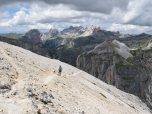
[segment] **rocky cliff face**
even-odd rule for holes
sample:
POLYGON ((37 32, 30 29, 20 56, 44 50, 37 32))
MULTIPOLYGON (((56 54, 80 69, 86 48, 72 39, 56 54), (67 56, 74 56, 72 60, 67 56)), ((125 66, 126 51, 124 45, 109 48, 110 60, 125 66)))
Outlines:
POLYGON ((117 41, 105 41, 105 42, 99 45, 93 50, 87 53, 85 53, 81 55, 77 58, 77 67, 93 75, 103 81, 109 84, 116 86, 117 88, 129 93, 133 94, 139 97, 145 102, 146 102, 149 107, 152 108, 151 99, 152 92, 150 88, 152 87, 151 83, 152 83, 151 77, 152 71, 150 65, 151 67, 151 61, 150 63, 151 57, 151 52, 139 51, 134 50, 128 51, 130 50, 126 45, 121 43, 117 41))
POLYGON ((65 29, 59 33, 59 36, 65 38, 71 38, 80 36, 84 31, 84 28, 80 26, 79 27, 75 27, 71 26, 70 27, 65 29))
POLYGON ((79 36, 84 37, 90 36, 100 39, 108 40, 112 39, 116 39, 120 37, 121 35, 119 31, 117 32, 113 32, 104 30, 104 29, 99 26, 93 26, 92 24, 92 26, 86 29, 85 28, 85 32, 79 36))
POLYGON ((95 78, 87 73, 69 65, 61 62, 59 60, 51 59, 44 57, 40 56, 29 51, 18 47, 10 45, 6 43, 0 42, 0 113, 5 114, 51 114, 112 114, 150 114, 152 113, 149 109, 139 98, 135 96, 121 91, 112 86, 109 85, 95 78), (63 67, 62 76, 59 76, 57 70, 60 64, 63 67))
POLYGON ((26 34, 22 36, 19 40, 29 42, 34 43, 34 44, 42 42, 46 40, 46 36, 37 29, 33 29, 29 30, 29 31, 25 33, 26 34))
POLYGON ((85 31, 81 36, 85 37, 88 36, 92 35, 100 30, 104 30, 99 26, 93 26, 92 24, 92 26, 86 29, 85 30, 85 31))
POLYGON ((59 31, 56 29, 50 29, 48 35, 47 33, 47 37, 54 38, 58 36, 59 35, 59 31))

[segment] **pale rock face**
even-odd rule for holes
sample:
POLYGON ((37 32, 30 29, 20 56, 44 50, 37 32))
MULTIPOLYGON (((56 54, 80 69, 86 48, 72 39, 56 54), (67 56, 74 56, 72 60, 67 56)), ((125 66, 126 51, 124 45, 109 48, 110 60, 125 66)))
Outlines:
POLYGON ((71 27, 67 28, 60 32, 58 36, 61 37, 65 38, 69 38, 70 37, 71 38, 80 36, 83 32, 84 34, 84 30, 85 31, 83 27, 80 26, 78 27, 69 26, 71 27))
POLYGON ((133 57, 131 53, 128 51, 130 50, 125 44, 120 42, 116 40, 115 39, 112 43, 114 44, 115 50, 119 55, 126 59, 130 57, 133 57))
POLYGON ((150 40, 147 42, 147 46, 143 47, 142 50, 148 50, 152 48, 152 40, 150 40))
POLYGON ((119 38, 123 38, 132 37, 136 35, 134 34, 119 34, 119 38))
POLYGON ((100 26, 93 26, 92 24, 92 26, 86 29, 86 30, 81 36, 85 37, 88 36, 92 35, 95 31, 102 30, 104 29, 100 28, 100 26))
POLYGON ((99 26, 93 26, 92 24, 92 26, 84 30, 86 31, 84 33, 80 35, 80 37, 84 37, 91 36, 98 39, 99 40, 100 39, 104 40, 108 40, 119 39, 119 38, 121 35, 121 33, 119 31, 115 32, 111 31, 107 31, 102 28, 99 26))
POLYGON ((46 35, 49 37, 53 38, 57 37, 59 33, 58 29, 50 29, 48 34, 46 35))
POLYGON ((131 53, 129 52, 130 48, 128 48, 125 44, 120 42, 116 40, 112 40, 114 41, 106 41, 98 45, 91 51, 89 52, 94 52, 99 54, 103 53, 108 52, 112 53, 113 52, 117 53, 121 56, 126 59, 130 57, 133 57, 131 53))
POLYGON ((40 109, 41 114, 61 114, 59 113, 66 114, 150 114, 152 113, 149 109, 139 98, 135 96, 121 91, 112 86, 105 83, 96 78, 91 75, 72 66, 57 60, 51 59, 44 57, 38 55, 31 52, 18 47, 10 45, 6 43, 0 42, 0 92, 1 90, 0 97, 0 113, 5 114, 36 114, 39 109, 40 109), (58 68, 60 64, 64 68, 61 76, 58 75, 58 68))

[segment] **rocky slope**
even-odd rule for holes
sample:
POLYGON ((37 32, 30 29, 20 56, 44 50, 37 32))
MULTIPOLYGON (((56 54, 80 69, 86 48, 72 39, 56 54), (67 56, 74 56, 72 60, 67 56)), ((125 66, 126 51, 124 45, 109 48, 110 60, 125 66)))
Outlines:
POLYGON ((132 50, 124 44, 115 40, 113 41, 106 41, 103 43, 97 46, 91 51, 80 55, 77 60, 77 67, 93 75, 103 81, 109 84, 116 86, 117 88, 129 93, 133 94, 139 97, 145 102, 146 102, 149 107, 152 108, 152 103, 151 105, 152 97, 152 90, 151 92, 152 82, 151 78, 152 74, 151 61, 151 56, 152 52, 150 48, 148 48, 152 45, 150 44, 146 47, 142 49, 132 50), (147 49, 149 50, 144 50, 147 49))
POLYGON ((38 113, 45 114, 148 114, 152 113, 147 107, 139 98, 135 96, 121 91, 112 86, 108 85, 105 83, 82 71, 69 65, 56 60, 51 59, 40 56, 33 53, 24 49, 1 42, 0 43, 0 103, 0 113, 5 114, 34 114, 38 113), (57 70, 59 65, 63 66, 63 71, 62 76, 57 76, 57 70))

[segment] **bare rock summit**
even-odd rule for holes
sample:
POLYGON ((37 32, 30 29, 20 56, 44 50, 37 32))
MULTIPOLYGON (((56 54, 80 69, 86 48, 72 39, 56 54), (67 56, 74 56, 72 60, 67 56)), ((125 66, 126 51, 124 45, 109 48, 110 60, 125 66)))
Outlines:
POLYGON ((41 30, 36 29, 32 29, 28 31, 19 39, 19 40, 28 42, 36 44, 37 43, 44 42, 42 41, 46 40, 46 36, 41 32, 39 31, 41 30))

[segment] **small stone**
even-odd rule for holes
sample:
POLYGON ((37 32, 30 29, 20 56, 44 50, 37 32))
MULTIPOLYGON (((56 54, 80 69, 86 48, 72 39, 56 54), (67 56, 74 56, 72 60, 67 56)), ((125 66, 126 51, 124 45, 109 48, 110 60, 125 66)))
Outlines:
POLYGON ((9 98, 9 95, 4 95, 5 98, 9 98))
POLYGON ((14 91, 10 94, 12 95, 16 95, 17 93, 17 91, 14 91))
POLYGON ((0 108, 0 112, 3 112, 2 108, 1 110, 0 108))

